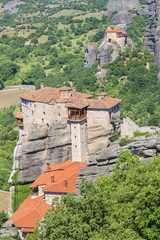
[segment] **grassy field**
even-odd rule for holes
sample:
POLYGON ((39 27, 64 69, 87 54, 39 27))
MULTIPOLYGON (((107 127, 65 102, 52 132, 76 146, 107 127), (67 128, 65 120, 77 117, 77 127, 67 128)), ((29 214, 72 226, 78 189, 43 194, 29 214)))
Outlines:
POLYGON ((5 210, 3 211, 8 212, 9 201, 10 197, 10 193, 6 192, 1 192, 0 190, 0 211, 5 210))
POLYGON ((20 101, 20 95, 25 93, 29 90, 22 89, 18 90, 14 90, 10 89, 12 90, 1 90, 0 93, 0 108, 9 107, 9 106, 18 104, 20 101))
POLYGON ((66 9, 66 10, 59 11, 59 12, 53 15, 53 17, 56 17, 57 18, 61 16, 72 16, 80 14, 84 13, 83 12, 79 10, 66 9))

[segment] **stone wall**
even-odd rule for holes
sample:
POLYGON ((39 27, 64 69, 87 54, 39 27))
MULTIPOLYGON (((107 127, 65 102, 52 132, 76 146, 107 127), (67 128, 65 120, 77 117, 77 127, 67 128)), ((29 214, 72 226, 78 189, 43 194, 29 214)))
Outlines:
POLYGON ((111 176, 112 174, 112 170, 113 166, 116 166, 116 161, 120 151, 131 150, 132 150, 134 154, 139 155, 142 161, 143 160, 149 161, 153 160, 153 157, 160 153, 160 136, 154 135, 153 135, 149 137, 142 136, 144 137, 138 137, 134 138, 134 142, 131 142, 125 146, 121 147, 120 146, 118 141, 113 143, 102 151, 99 152, 91 158, 90 158, 88 163, 86 167, 85 167, 79 171, 79 176, 76 183, 76 193, 79 194, 79 189, 82 178, 86 178, 87 180, 91 180, 96 183, 96 179, 101 176, 107 175, 111 176))
POLYGON ((30 132, 31 128, 37 125, 40 126, 38 125, 46 126, 47 124, 50 125, 54 122, 58 121, 62 121, 66 120, 67 121, 68 114, 67 109, 65 106, 65 103, 56 103, 55 105, 51 105, 43 103, 28 101, 26 101, 22 100, 22 107, 23 117, 24 129, 24 133, 27 134, 30 132))
POLYGON ((123 124, 121 124, 121 137, 124 138, 126 137, 124 136, 132 137, 134 136, 134 132, 139 131, 141 131, 139 126, 129 118, 127 117, 123 119, 123 124))

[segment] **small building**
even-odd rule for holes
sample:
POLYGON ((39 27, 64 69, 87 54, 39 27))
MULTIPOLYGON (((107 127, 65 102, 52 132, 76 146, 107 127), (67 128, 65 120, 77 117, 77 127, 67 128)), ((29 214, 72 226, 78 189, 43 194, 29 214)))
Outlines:
POLYGON ((23 128, 23 116, 22 112, 20 112, 16 114, 15 117, 17 119, 17 123, 18 127, 23 128))
POLYGON ((107 29, 106 32, 105 38, 107 42, 112 43, 114 41, 118 43, 119 44, 121 48, 124 48, 127 43, 127 33, 123 31, 114 29, 107 29))
POLYGON ((51 207, 52 202, 55 197, 60 200, 61 196, 66 194, 69 192, 75 194, 76 189, 75 185, 78 177, 78 171, 87 165, 87 163, 73 162, 67 159, 62 163, 55 165, 50 166, 47 162, 47 167, 43 173, 30 185, 31 193, 27 198, 20 206, 16 212, 9 218, 8 222, 13 221, 18 230, 20 236, 23 240, 26 237, 27 233, 33 233, 35 228, 40 220, 42 220, 45 214, 51 207))

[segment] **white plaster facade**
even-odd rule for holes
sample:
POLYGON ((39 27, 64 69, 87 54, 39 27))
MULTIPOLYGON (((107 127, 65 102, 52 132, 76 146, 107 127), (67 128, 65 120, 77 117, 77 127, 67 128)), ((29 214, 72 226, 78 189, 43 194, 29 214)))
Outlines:
POLYGON ((125 34, 114 32, 107 32, 106 35, 106 41, 112 43, 112 41, 115 41, 121 46, 122 50, 125 46, 127 42, 127 35, 125 34))

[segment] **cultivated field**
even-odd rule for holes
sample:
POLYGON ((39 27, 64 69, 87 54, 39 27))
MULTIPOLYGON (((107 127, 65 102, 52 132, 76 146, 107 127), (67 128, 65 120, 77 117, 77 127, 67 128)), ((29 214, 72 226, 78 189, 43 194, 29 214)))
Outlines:
POLYGON ((7 89, 9 90, 1 90, 0 93, 0 108, 8 107, 12 105, 17 105, 20 101, 20 95, 25 93, 29 90, 25 89, 21 89, 17 90, 11 89, 7 89))
POLYGON ((6 192, 4 192, 0 191, 0 211, 5 210, 3 211, 8 212, 9 201, 10 197, 10 193, 6 192))

